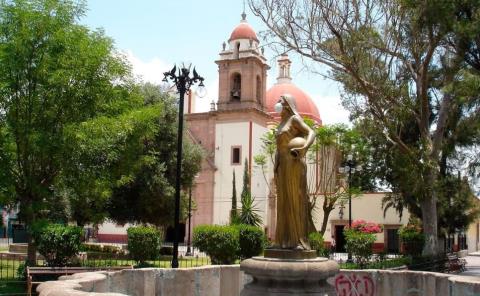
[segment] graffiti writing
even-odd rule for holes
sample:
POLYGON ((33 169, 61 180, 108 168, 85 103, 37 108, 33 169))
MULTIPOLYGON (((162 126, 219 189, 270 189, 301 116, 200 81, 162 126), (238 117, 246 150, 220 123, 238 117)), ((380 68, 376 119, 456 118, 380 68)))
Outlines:
POLYGON ((373 296, 375 292, 375 285, 373 279, 368 275, 358 275, 352 274, 348 275, 340 274, 335 277, 335 286, 336 292, 338 296, 373 296))

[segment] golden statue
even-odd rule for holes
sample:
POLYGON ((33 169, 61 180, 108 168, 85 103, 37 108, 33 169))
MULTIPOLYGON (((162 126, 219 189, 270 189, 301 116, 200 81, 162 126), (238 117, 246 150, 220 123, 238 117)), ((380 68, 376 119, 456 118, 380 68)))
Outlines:
POLYGON ((275 162, 274 169, 277 192, 277 222, 275 238, 275 246, 284 249, 311 250, 307 239, 308 233, 308 214, 309 206, 307 190, 307 170, 305 160, 305 155, 308 149, 313 142, 315 137, 314 132, 303 120, 297 111, 294 97, 287 94, 282 96, 275 106, 276 112, 280 113, 281 117, 281 121, 277 129, 276 138, 277 149, 275 157, 275 162))

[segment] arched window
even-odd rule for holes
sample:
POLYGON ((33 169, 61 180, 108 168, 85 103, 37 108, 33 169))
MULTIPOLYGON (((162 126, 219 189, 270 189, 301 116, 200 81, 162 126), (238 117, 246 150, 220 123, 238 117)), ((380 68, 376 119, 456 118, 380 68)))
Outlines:
POLYGON ((233 100, 240 100, 241 96, 241 76, 239 73, 235 73, 232 75, 231 82, 231 90, 230 92, 232 101, 233 100))
POLYGON ((261 79, 259 75, 257 75, 256 80, 256 98, 258 102, 261 102, 262 94, 262 83, 261 79))

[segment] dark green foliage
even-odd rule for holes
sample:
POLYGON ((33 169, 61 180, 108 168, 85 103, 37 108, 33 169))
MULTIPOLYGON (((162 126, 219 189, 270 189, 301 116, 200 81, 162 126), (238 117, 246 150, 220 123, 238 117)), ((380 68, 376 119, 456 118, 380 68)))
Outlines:
POLYGON ((249 258, 260 255, 263 251, 266 241, 265 235, 261 228, 249 225, 240 224, 235 226, 239 232, 239 257, 241 260, 249 258))
POLYGON ((410 219, 409 223, 398 230, 399 237, 401 240, 403 247, 403 253, 410 256, 414 257, 418 257, 422 256, 422 252, 425 242, 425 237, 421 230, 420 223, 418 219, 410 219))
POLYGON ((238 215, 237 208, 237 200, 236 185, 235 170, 233 170, 232 189, 232 200, 230 216, 230 223, 232 224, 236 224, 237 219, 238 215))
POLYGON ((248 160, 249 159, 245 158, 244 165, 243 181, 243 185, 242 190, 241 197, 242 203, 245 196, 246 196, 250 194, 251 196, 250 181, 250 174, 248 160))
POLYGON ((308 239, 310 246, 312 250, 316 250, 317 254, 317 256, 322 257, 328 257, 329 255, 328 249, 325 247, 323 235, 321 233, 317 232, 313 232, 308 235, 308 239))
POLYGON ((5 168, 0 171, 0 198, 2 204, 19 205, 19 217, 28 224, 39 218, 47 218, 53 221, 66 220, 68 216, 66 204, 67 195, 57 192, 57 182, 65 169, 69 167, 64 158, 72 152, 67 147, 63 132, 68 126, 79 124, 99 114, 117 114, 121 104, 125 106, 134 102, 128 94, 128 67, 126 61, 118 55, 114 54, 113 42, 100 31, 91 31, 78 23, 85 12, 85 6, 83 1, 34 0, 30 1, 13 1, 0 1, 0 124, 0 167, 5 168))
POLYGON ((148 260, 154 260, 158 258, 160 254, 160 250, 162 241, 162 237, 161 232, 157 229, 153 227, 137 226, 139 227, 131 227, 127 229, 128 241, 127 249, 128 249, 131 259, 135 260, 139 266, 145 266, 145 262, 148 260))
MULTIPOLYGON (((112 192, 112 196, 107 204, 107 209, 111 218, 120 223, 133 222, 148 223, 160 226, 167 226, 173 224, 174 204, 174 188, 176 172, 176 153, 177 127, 175 123, 178 114, 174 100, 157 92, 157 100, 162 102, 149 108, 162 111, 152 111, 157 114, 147 122, 146 127, 152 132, 146 135, 140 130, 132 142, 132 146, 120 157, 110 171, 114 172, 113 176, 117 181, 112 192), (129 175, 124 174, 129 171, 129 175)), ((187 188, 191 185, 194 177, 199 171, 203 153, 200 147, 193 144, 186 136, 183 147, 182 172, 182 187, 187 188)), ((181 219, 186 218, 188 201, 185 194, 181 195, 181 219)))
POLYGON ((364 268, 368 262, 373 252, 372 247, 376 239, 375 234, 369 233, 365 233, 357 231, 353 229, 344 230, 346 244, 345 247, 347 252, 351 253, 354 258, 356 263, 361 267, 359 268, 364 268))
POLYGON ((162 246, 160 249, 160 255, 164 255, 171 256, 173 255, 173 246, 162 246))
POLYGON ((195 227, 193 234, 193 245, 201 251, 206 253, 211 258, 212 264, 233 264, 237 258, 240 249, 239 242, 239 232, 237 228, 232 226, 208 225, 202 225, 195 227))
POLYGON ((38 252, 45 257, 48 266, 68 266, 81 249, 81 239, 84 231, 80 227, 57 224, 48 224, 43 226, 33 232, 34 237, 38 252))

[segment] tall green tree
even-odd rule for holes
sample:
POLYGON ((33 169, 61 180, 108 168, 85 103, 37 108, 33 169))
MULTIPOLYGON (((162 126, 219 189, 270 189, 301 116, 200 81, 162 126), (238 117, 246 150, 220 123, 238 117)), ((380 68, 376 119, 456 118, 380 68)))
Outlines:
POLYGON ((237 200, 236 185, 235 170, 233 170, 232 185, 232 198, 230 216, 230 223, 234 223, 237 219, 238 214, 237 207, 237 200))
MULTIPOLYGON (((106 216, 120 224, 129 222, 148 223, 158 226, 166 227, 173 223, 176 162, 177 119, 178 115, 177 106, 174 99, 161 92, 158 86, 147 83, 139 86, 132 90, 131 95, 141 98, 139 106, 127 110, 119 116, 109 117, 97 117, 68 129, 69 142, 75 149, 71 156, 72 162, 69 181, 66 186, 70 191, 72 203, 77 205, 73 209, 74 218, 96 223, 106 216)), ((190 188, 193 183, 194 176, 199 172, 203 153, 200 147, 189 141, 186 133, 183 150, 182 175, 182 189, 190 188)), ((187 207, 186 196, 182 193, 181 206, 182 219, 186 217, 187 207)))
MULTIPOLYGON (((371 1, 329 0, 325 1, 265 0, 249 0, 252 10, 268 27, 272 44, 280 44, 283 49, 291 50, 328 68, 327 76, 343 84, 343 101, 355 120, 369 119, 376 124, 378 133, 391 143, 414 179, 407 180, 406 184, 414 190, 422 216, 423 227, 426 237, 424 253, 429 255, 438 253, 438 212, 440 172, 441 161, 450 137, 455 138, 463 122, 470 127, 478 126, 478 116, 472 116, 478 109, 478 103, 470 105, 470 109, 460 108, 461 112, 451 112, 462 106, 462 98, 455 95, 453 85, 464 80, 462 72, 475 70, 471 64, 478 56, 478 26, 470 26, 478 23, 479 1, 407 1, 401 0, 371 1), (414 131, 415 137, 407 141, 402 136, 406 129, 414 131), (459 115, 459 120, 452 119, 459 115)), ((478 145, 466 142, 463 150, 478 149, 478 145)), ((469 135, 467 139, 474 140, 477 135, 469 135)))
POLYGON ((246 195, 251 195, 250 182, 250 175, 248 159, 246 158, 245 157, 244 166, 243 179, 241 196, 241 200, 242 202, 246 195))
POLYGON ((316 128, 316 141, 312 146, 309 159, 309 163, 315 167, 320 172, 318 178, 309 178, 310 205, 311 213, 315 211, 318 199, 322 201, 321 207, 323 212, 323 216, 321 226, 319 231, 323 236, 329 223, 329 214, 341 203, 345 203, 349 196, 356 197, 363 191, 375 191, 376 187, 374 184, 375 179, 370 172, 371 168, 370 147, 365 139, 358 130, 350 128, 342 124, 336 124, 334 125, 325 125, 316 128), (348 180, 348 175, 339 173, 339 169, 349 154, 353 155, 358 165, 361 165, 363 171, 357 171, 352 174, 352 180, 348 180))
MULTIPOLYGON (((104 35, 103 31, 91 31, 77 22, 85 13, 85 3, 67 0, 0 1, 0 161, 2 165, 0 185, 0 198, 2 203, 19 205, 19 218, 29 226, 40 218, 49 218, 50 206, 56 204, 61 195, 54 194, 54 183, 63 170, 62 160, 68 152, 63 132, 67 126, 88 120, 100 114, 115 114, 131 101, 128 91, 129 68, 123 58, 114 51, 112 40, 104 35)), ((35 250, 30 236, 28 253, 30 261, 35 258, 35 250)))

